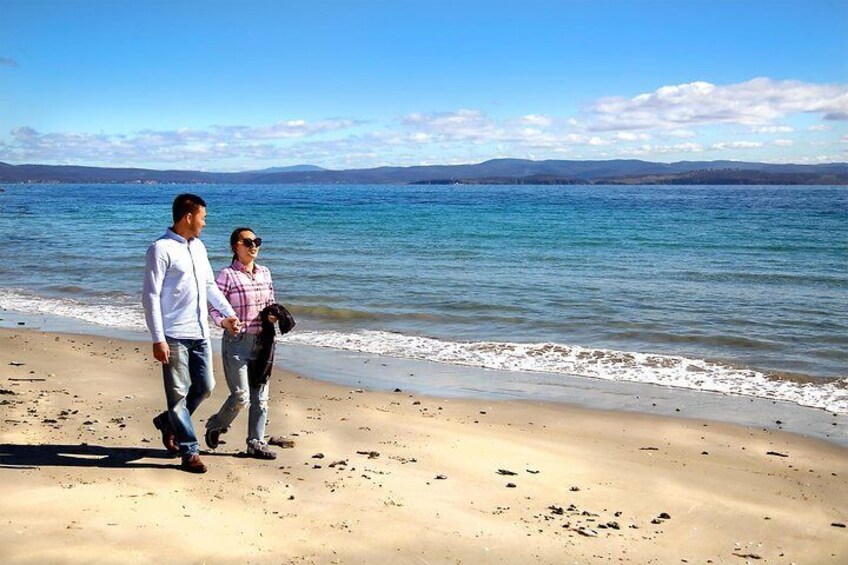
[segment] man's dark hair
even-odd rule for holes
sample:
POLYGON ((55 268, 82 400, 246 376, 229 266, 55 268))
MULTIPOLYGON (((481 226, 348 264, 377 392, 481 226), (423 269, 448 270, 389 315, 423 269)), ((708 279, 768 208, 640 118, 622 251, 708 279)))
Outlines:
POLYGON ((174 224, 178 223, 187 213, 196 213, 200 207, 206 207, 206 202, 199 196, 189 193, 185 193, 177 196, 173 202, 172 209, 173 220, 174 224))

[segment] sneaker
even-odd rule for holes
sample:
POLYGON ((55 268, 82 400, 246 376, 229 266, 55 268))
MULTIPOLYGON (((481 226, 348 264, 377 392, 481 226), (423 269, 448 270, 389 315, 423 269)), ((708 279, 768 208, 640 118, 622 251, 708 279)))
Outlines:
POLYGON ((161 439, 164 447, 171 455, 175 455, 179 453, 179 449, 176 443, 174 434, 171 428, 170 422, 167 418, 167 413, 163 413, 153 419, 153 424, 157 430, 161 431, 161 439))
POLYGON ((207 472, 207 468, 201 460, 199 454, 187 454, 182 457, 182 461, 180 466, 181 470, 191 473, 200 474, 207 472))
POLYGON ((271 460, 276 459, 276 453, 268 449, 267 444, 255 441, 247 446, 247 453, 248 457, 254 457, 252 458, 271 460))
POLYGON ((295 440, 284 437, 278 436, 271 436, 268 440, 268 445, 274 446, 282 448, 295 448, 295 440))
POLYGON ((223 430, 211 428, 207 428, 205 432, 205 441, 207 446, 211 449, 216 449, 219 445, 220 436, 223 430))

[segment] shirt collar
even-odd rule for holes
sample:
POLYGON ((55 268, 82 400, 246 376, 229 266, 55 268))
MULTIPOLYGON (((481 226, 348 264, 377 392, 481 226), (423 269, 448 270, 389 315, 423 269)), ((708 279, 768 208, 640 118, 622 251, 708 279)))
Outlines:
POLYGON ((255 262, 253 271, 249 271, 245 265, 238 260, 234 260, 231 266, 235 270, 243 272, 252 274, 256 273, 258 267, 255 262))
POLYGON ((191 241, 184 238, 174 231, 172 227, 168 227, 165 233, 165 237, 185 244, 191 241))

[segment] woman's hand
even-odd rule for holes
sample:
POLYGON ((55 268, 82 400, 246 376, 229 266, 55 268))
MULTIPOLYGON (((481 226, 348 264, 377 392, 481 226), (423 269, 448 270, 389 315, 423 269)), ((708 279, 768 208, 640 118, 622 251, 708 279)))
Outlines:
POLYGON ((233 316, 222 320, 221 325, 224 329, 228 331, 233 336, 237 335, 241 329, 242 325, 240 321, 237 317, 233 316))

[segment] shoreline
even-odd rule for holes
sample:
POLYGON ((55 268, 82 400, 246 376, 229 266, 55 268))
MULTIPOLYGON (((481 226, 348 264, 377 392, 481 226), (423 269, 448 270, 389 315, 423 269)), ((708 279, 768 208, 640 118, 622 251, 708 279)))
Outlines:
MULTIPOLYGON (((210 472, 197 477, 177 470, 178 461, 167 457, 150 420, 164 402, 160 370, 144 344, 127 340, 3 328, 0 335, 4 419, 0 424, 0 472, 6 489, 0 503, 6 526, 0 533, 0 556, 6 563, 155 561, 291 563, 370 563, 387 558, 396 563, 505 563, 708 562, 843 563, 848 550, 848 448, 778 430, 531 401, 453 398, 352 388, 276 371, 272 378, 269 434, 291 436, 298 444, 267 463, 241 457, 246 416, 240 416, 218 451, 202 455, 210 472)), ((193 418, 198 429, 227 396, 219 356, 215 354, 216 390, 193 418)))
MULTIPOLYGON (((277 370, 287 370, 307 378, 338 385, 369 388, 378 391, 391 391, 398 387, 428 396, 485 400, 508 400, 551 403, 597 410, 605 410, 703 420, 786 431, 848 447, 848 414, 840 414, 787 401, 629 381, 616 381, 556 373, 506 371, 368 354, 307 345, 292 345, 284 341, 279 344, 277 370)), ((0 322, 0 328, 119 338, 149 345, 149 335, 145 332, 101 326, 78 319, 6 310, 0 322)), ((212 337, 213 350, 220 353, 220 338, 212 337)))

